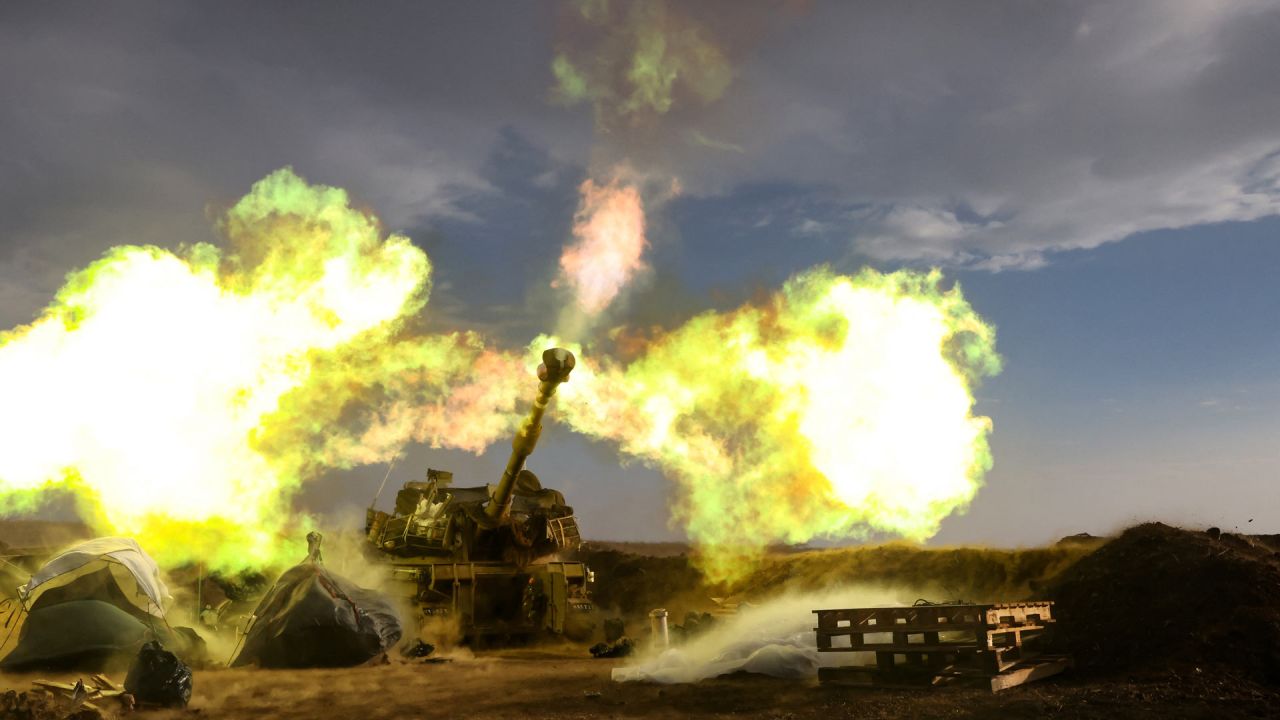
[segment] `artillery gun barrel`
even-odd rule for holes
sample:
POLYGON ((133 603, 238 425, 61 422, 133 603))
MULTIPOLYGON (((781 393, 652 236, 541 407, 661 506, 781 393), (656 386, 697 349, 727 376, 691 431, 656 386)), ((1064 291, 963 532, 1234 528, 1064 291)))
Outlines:
POLYGON ((506 516, 510 509, 516 478, 523 468, 527 458, 534 451, 542 429, 541 421, 548 405, 560 384, 567 381, 576 361, 572 353, 562 348, 552 348, 543 352, 543 363, 538 367, 539 389, 531 409, 513 440, 513 449, 502 477, 494 491, 485 511, 486 516, 490 522, 496 523, 506 516))

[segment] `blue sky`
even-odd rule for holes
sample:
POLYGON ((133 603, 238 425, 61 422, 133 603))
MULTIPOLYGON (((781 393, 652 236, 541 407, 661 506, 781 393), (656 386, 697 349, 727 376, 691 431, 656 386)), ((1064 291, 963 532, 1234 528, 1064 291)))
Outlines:
MULTIPOLYGON (((1280 87, 1280 3, 1135 2, 933 4, 816 2, 787 10, 771 3, 650 4, 721 48, 733 70, 729 86, 714 100, 694 98, 676 81, 673 109, 621 124, 602 121, 591 106, 553 103, 550 62, 556 52, 591 53, 605 35, 629 42, 624 18, 598 36, 565 33, 570 5, 553 3, 366 4, 140 3, 121 8, 12 2, 0 9, 0 66, 23 70, 0 76, 0 136, 0 329, 31 320, 65 277, 117 243, 151 243, 166 247, 214 238, 207 218, 272 170, 289 164, 313 181, 341 186, 430 253, 436 284, 426 321, 435 328, 474 327, 513 347, 546 330, 556 258, 569 233, 581 181, 625 160, 654 187, 679 177, 683 193, 648 205, 650 267, 611 322, 672 327, 703 309, 733 307, 811 266, 941 267, 996 329, 1005 370, 978 390, 978 411, 993 418, 995 467, 968 514, 947 519, 936 542, 1038 543, 1078 531, 1101 533, 1148 518, 1280 532, 1273 490, 1280 479, 1280 285, 1280 87)), ((666 481, 654 471, 620 462, 611 448, 550 428, 533 465, 577 505, 588 536, 666 540, 666 481)), ((481 482, 498 477, 504 460, 502 445, 480 456, 414 447, 392 476, 395 482, 418 477, 429 463, 481 482)), ((364 468, 323 478, 305 491, 304 505, 333 513, 364 504, 386 468, 364 468)))
MULTIPOLYGON (((993 418, 995 467, 968 514, 948 519, 933 543, 1035 544, 1078 532, 1103 534, 1146 519, 1274 532, 1280 525, 1273 499, 1280 471, 1280 368, 1280 288, 1273 280, 1280 263, 1280 218, 1142 233, 1122 242, 1063 253, 1041 268, 1023 271, 952 271, 947 276, 960 284, 972 305, 996 327, 1005 370, 979 388, 977 412, 993 418)), ((695 243, 655 240, 654 266, 677 277, 672 324, 704 307, 731 307, 819 261, 858 267, 855 259, 839 259, 841 246, 814 236, 780 238, 743 220, 767 207, 803 201, 801 189, 750 187, 730 196, 678 203, 666 221, 672 236, 707 238, 695 243)), ((578 510, 589 533, 625 539, 681 539, 679 529, 666 527, 667 480, 635 463, 621 466, 611 447, 551 429, 533 462, 544 478, 556 478, 578 510)), ((447 465, 480 482, 498 477, 506 460, 502 443, 479 458, 455 451, 416 449, 401 464, 400 473, 421 464, 447 465)), ((368 468, 327 478, 316 507, 327 507, 333 493, 342 495, 352 514, 367 498, 385 470, 368 468)), ((453 228, 454 248, 496 243, 532 206, 517 202, 511 219, 464 223, 453 228)), ((480 305, 500 290, 467 282, 469 301, 480 305)), ((536 333, 537 322, 509 328, 514 340, 536 333)), ((475 278, 494 278, 476 257, 475 278)), ((521 290, 508 286, 509 302, 519 302, 521 290)), ((508 212, 491 206, 489 217, 505 218, 508 212)))

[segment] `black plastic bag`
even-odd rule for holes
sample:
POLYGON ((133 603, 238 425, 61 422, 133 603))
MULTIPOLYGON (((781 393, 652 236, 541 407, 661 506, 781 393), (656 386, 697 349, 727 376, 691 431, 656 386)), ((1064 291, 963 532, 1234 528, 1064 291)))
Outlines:
POLYGON ((408 658, 420 658, 429 656, 435 651, 435 646, 420 639, 410 645, 406 646, 401 649, 401 656, 408 658))
POLYGON ((624 636, 612 643, 598 643, 592 646, 588 651, 596 658, 618 658, 630 656, 635 651, 635 645, 634 641, 624 636))
POLYGON ((192 671, 176 655, 166 650, 156 641, 144 643, 126 677, 125 688, 140 703, 172 707, 185 707, 189 702, 192 691, 192 671))

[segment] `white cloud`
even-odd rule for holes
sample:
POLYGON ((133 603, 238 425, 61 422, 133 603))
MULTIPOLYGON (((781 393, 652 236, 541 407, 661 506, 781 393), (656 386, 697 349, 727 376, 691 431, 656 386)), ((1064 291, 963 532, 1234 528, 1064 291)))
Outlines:
POLYGON ((694 192, 722 192, 740 182, 784 179, 807 186, 826 187, 841 204, 873 208, 847 227, 855 249, 876 258, 953 263, 997 269, 1038 266, 1055 251, 1093 247, 1143 231, 1258 218, 1280 213, 1280 87, 1273 76, 1280 60, 1280 2, 1227 3, 1137 0, 1133 2, 930 4, 925 11, 909 2, 819 4, 808 17, 775 34, 754 60, 741 68, 729 97, 704 120, 709 132, 754 150, 752 165, 720 165, 711 157, 696 154, 672 160, 694 192))
POLYGON ((535 5, 373 12, 342 6, 314 7, 304 28, 291 13, 266 6, 211 14, 198 6, 167 6, 163 12, 75 14, 50 6, 16 15, 0 29, 0 64, 30 69, 0 78, 0 133, 12 141, 0 163, 0 262, 12 248, 41 246, 51 279, 25 282, 48 296, 62 273, 116 243, 160 238, 166 245, 205 231, 203 205, 231 201, 266 172, 288 163, 313 180, 344 186, 397 227, 440 216, 459 217, 459 193, 489 191, 490 155, 500 128, 509 124, 560 162, 579 167, 625 155, 648 177, 679 177, 690 196, 723 193, 747 183, 791 183, 852 211, 830 217, 806 212, 790 230, 850 237, 853 249, 876 258, 1002 269, 1038 267, 1056 251, 1092 247, 1147 230, 1262 217, 1280 212, 1280 41, 1280 2, 1168 0, 1064 3, 915 3, 910 0, 815 3, 809 12, 776 23, 736 65, 734 80, 723 100, 704 109, 682 106, 641 136, 592 135, 590 115, 546 103, 555 16, 535 5), (147 218, 129 230, 120 217, 147 218), (156 174, 176 177, 156 190, 156 174))

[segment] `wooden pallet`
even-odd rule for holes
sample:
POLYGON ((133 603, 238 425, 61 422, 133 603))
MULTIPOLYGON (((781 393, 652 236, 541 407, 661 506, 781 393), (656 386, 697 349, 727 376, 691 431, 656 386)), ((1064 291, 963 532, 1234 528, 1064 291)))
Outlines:
POLYGON ((820 652, 873 653, 875 663, 821 669, 819 677, 822 682, 895 687, 936 685, 961 680, 989 680, 993 692, 1059 672, 1070 663, 1065 657, 1038 658, 1038 642, 1053 622, 1051 602, 1028 602, 1024 603, 924 605, 897 607, 818 610, 817 648, 820 652))
POLYGON ((967 686, 989 687, 992 692, 997 692, 1029 682, 1058 674, 1071 667, 1070 657, 1060 656, 1040 655, 1032 659, 1021 662, 1002 672, 992 675, 945 668, 935 673, 917 673, 908 671, 886 672, 875 666, 858 666, 824 667, 819 669, 819 680, 822 684, 861 687, 893 689, 915 689, 955 684, 967 686))

